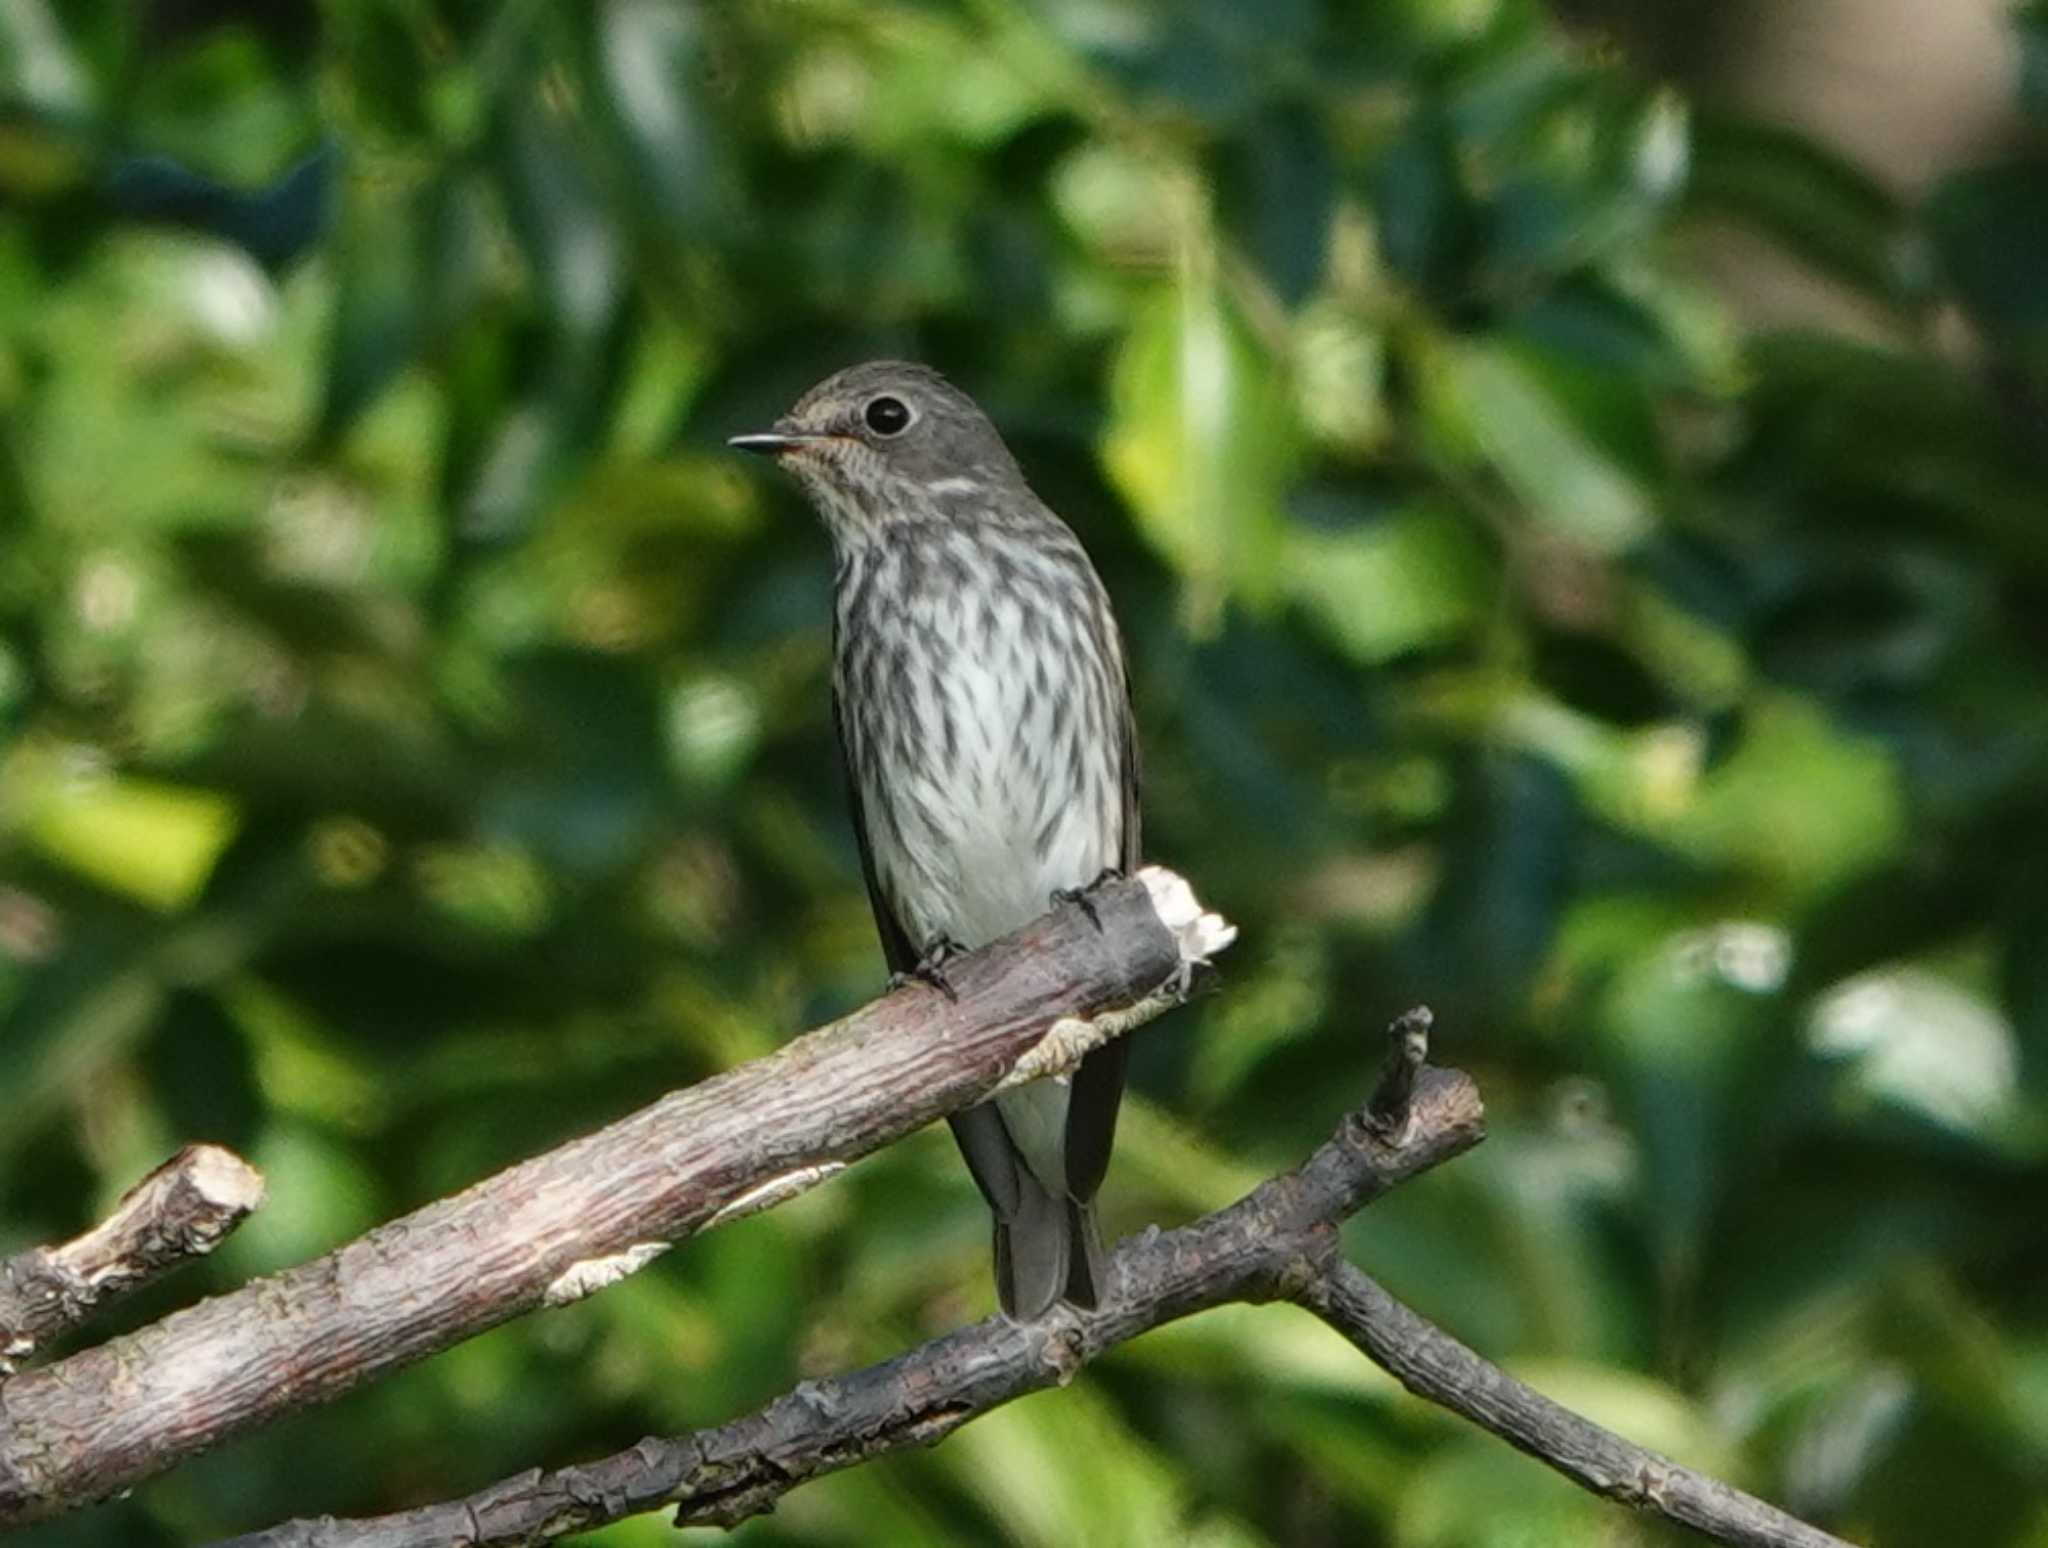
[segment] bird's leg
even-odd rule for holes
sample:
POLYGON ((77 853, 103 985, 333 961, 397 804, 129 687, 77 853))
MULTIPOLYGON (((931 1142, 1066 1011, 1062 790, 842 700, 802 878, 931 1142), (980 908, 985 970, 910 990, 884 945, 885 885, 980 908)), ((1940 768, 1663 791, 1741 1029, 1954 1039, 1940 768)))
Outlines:
POLYGON ((1055 889, 1051 894, 1051 902, 1054 908, 1071 904, 1080 908, 1099 933, 1104 928, 1092 894, 1108 883, 1123 879, 1122 869, 1112 866, 1104 869, 1084 887, 1055 889))
POLYGON ((923 956, 910 971, 891 973, 888 986, 891 992, 919 980, 944 995, 949 1002, 957 1002, 957 992, 944 971, 944 964, 965 950, 959 943, 949 936, 941 934, 928 943, 923 956))

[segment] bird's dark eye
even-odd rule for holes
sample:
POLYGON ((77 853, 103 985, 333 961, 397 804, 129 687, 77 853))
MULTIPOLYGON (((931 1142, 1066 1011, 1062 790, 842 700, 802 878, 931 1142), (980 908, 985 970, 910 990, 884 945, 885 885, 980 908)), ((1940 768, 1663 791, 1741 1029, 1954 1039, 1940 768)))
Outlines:
POLYGON ((900 399, 887 395, 877 397, 868 402, 863 413, 864 420, 869 429, 881 436, 893 436, 899 434, 909 426, 912 416, 909 407, 900 399))

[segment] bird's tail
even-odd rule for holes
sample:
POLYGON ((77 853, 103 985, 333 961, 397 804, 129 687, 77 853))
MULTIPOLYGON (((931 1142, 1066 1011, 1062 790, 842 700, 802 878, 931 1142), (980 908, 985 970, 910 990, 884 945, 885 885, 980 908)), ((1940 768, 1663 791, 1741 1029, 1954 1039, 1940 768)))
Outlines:
POLYGON ((994 1229, 994 1275, 1001 1307, 1010 1318, 1027 1321, 1041 1316, 1060 1298, 1087 1310, 1097 1306, 1102 1279, 1103 1256, 1092 1204, 1067 1196, 1054 1196, 1030 1171, 1019 1167, 1019 1207, 996 1218, 994 1229))
POLYGON ((1070 1196, 1064 1201, 1068 1220, 1069 1261, 1064 1299, 1080 1308, 1093 1310, 1098 1304, 1104 1281, 1103 1250, 1092 1201, 1084 1201, 1070 1196))

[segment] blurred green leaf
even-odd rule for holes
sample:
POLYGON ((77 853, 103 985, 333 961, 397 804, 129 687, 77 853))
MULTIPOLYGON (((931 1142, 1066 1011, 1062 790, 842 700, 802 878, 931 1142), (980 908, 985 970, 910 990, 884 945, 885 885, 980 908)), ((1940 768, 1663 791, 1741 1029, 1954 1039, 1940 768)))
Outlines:
POLYGON ((234 834, 237 819, 233 803, 216 792, 175 787, 136 778, 68 778, 56 768, 37 774, 18 768, 10 772, 30 789, 16 788, 15 799, 25 799, 24 834, 44 855, 99 883, 168 913, 190 904, 204 886, 213 865, 234 834))
POLYGON ((317 241, 328 222, 340 160, 339 146, 331 139, 322 143, 264 188, 245 190, 226 185, 163 155, 133 155, 117 159, 107 173, 107 199, 126 218, 185 226, 234 241, 267 269, 278 269, 294 261, 317 241))
POLYGON ((2040 279, 2039 235, 2048 225, 2048 166, 2029 160, 1976 169, 1947 179, 1929 198, 1923 214, 1943 273, 1963 301, 2004 344, 2028 344, 2048 351, 2048 290, 2040 279))
POLYGON ((275 1272, 323 1253, 381 1222, 390 1211, 372 1172, 356 1154, 313 1129, 295 1124, 279 1124, 260 1138, 249 1158, 264 1176, 269 1197, 293 1202, 290 1210, 260 1209, 221 1249, 222 1261, 244 1276, 275 1272))
POLYGON ((347 215, 324 398, 314 442, 328 444, 348 429, 382 390, 436 340, 458 327, 484 290, 490 237, 474 183, 466 176, 450 174, 405 197, 386 190, 358 190, 347 215))
POLYGON ((1906 837, 1906 817, 1896 770, 1879 744, 1837 732, 1811 705, 1780 698, 1756 707, 1733 754, 1700 784, 1696 797, 1677 811, 1666 832, 1671 840, 1698 857, 1774 878, 1792 896, 1811 896, 1891 857, 1906 837))
POLYGON ((250 1046, 220 1002, 210 995, 186 992, 172 996, 146 1052, 146 1069, 150 1090, 162 1108, 164 1126, 182 1142, 209 1141, 242 1150, 253 1143, 264 1117, 263 1096, 250 1046))
POLYGON ((1427 104, 1412 114, 1400 137, 1382 154, 1372 186, 1377 243, 1390 268, 1409 284, 1438 301, 1454 300, 1469 282, 1479 240, 1477 206, 1464 187, 1449 127, 1427 104))
POLYGON ((1894 197, 1873 177, 1808 135, 1794 130, 1716 114, 1701 114, 1696 126, 1689 202, 1695 209, 1735 218, 1755 227, 1791 251, 1876 299, 1898 304, 1912 298, 1905 258, 1906 215, 1894 197))
POLYGON ((1509 1462, 1496 1459, 1484 1444, 1468 1439, 1438 1451, 1417 1473, 1397 1510, 1391 1541, 1400 1548, 1534 1548, 1535 1544, 1598 1541, 1608 1534, 1611 1519, 1592 1498, 1533 1460, 1517 1456, 1509 1462))
POLYGON ((2034 949, 2048 929, 2048 895, 2037 885, 2022 888, 2013 903, 2013 916, 2007 927, 2000 968, 2004 1005, 2013 1022, 2019 1044, 2021 1076, 2032 1092, 2048 1091, 2048 955, 2034 949))
POLYGON ((698 12, 652 0, 607 0, 588 9, 593 72, 589 85, 635 188, 650 194, 661 218, 684 237, 717 211, 718 158, 712 123, 695 100, 710 74, 698 12))
POLYGON ((1616 554, 1636 544, 1650 529, 1654 517, 1646 490, 1596 444, 1577 417, 1586 408, 1537 373, 1528 359, 1513 349, 1476 342, 1431 341, 1420 357, 1423 401, 1430 426, 1448 455, 1457 462, 1489 466, 1528 508, 1530 515, 1562 535, 1599 553, 1616 554))
POLYGON ((1758 1130, 1758 1114, 1742 1111, 1746 1092, 1757 1089, 1760 1071, 1782 1068, 1792 1050, 1773 1042, 1777 1007, 1772 999, 1786 945, 1770 928, 1733 922, 1690 931, 1659 943, 1625 968, 1605 991, 1600 1019, 1608 1062, 1643 1149, 1642 1226, 1653 1244, 1664 1294, 1682 1295, 1700 1271, 1709 1225, 1758 1130))
POLYGON ((82 116, 91 108, 92 94, 84 63, 71 46, 57 12, 44 0, 24 0, 0 10, 0 95, 54 116, 82 116))
POLYGON ((2020 55, 2020 73, 2019 100, 2036 118, 2048 118, 2048 7, 2039 0, 2026 0, 2013 11, 2012 23, 2018 36, 2020 55))
MULTIPOLYGON (((1433 973, 1453 996, 1483 992, 1505 1002, 1520 992, 1546 954, 1570 886, 1569 860, 1576 846, 1579 810, 1569 781, 1552 766, 1522 754, 1484 753, 1474 756, 1459 773, 1457 790, 1448 818, 1443 872, 1424 927, 1433 973)), ((1502 1007, 1469 1005, 1467 1011, 1493 1011, 1502 1007)))
POLYGON ((1910 1110, 1958 1134, 1994 1140, 2014 1117, 2018 1062, 2011 1027, 1981 998, 1925 969, 1895 968, 1868 972, 1836 985, 1813 1006, 1810 1038, 1817 1052, 1846 1067, 1840 1085, 1844 1104, 1883 1103, 1910 1110))
POLYGON ((1242 126, 1222 148, 1218 194, 1225 227, 1241 241, 1285 302, 1296 305, 1313 289, 1321 276, 1338 192, 1336 164, 1320 122, 1304 103, 1270 104, 1242 126))
POLYGON ((622 239, 591 175, 578 126, 545 94, 536 92, 534 100, 508 100, 498 124, 498 165, 514 230, 538 286, 547 299, 549 320, 564 338, 586 348, 608 331, 621 299, 624 284, 622 239))
POLYGON ((1460 637, 1472 625, 1483 605, 1490 567, 1469 529, 1445 510, 1418 505, 1334 531, 1295 523, 1286 534, 1285 589, 1328 636, 1355 659, 1375 664, 1460 637))
POLYGON ((1295 429, 1278 375, 1210 282, 1192 274, 1148 302, 1121 346, 1112 387, 1113 408, 1102 442, 1102 458, 1152 544, 1177 568, 1187 584, 1193 616, 1210 618, 1228 594, 1259 605, 1274 595, 1281 564, 1284 485, 1295 464, 1295 429))

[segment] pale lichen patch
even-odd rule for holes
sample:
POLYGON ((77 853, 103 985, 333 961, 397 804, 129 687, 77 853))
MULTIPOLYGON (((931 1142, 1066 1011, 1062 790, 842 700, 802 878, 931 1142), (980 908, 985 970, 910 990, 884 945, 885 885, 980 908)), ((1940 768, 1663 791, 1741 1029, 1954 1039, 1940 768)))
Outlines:
POLYGON ((548 1285, 543 1294, 543 1304, 550 1307, 566 1306, 626 1278, 669 1250, 670 1244, 658 1242, 635 1243, 619 1253, 574 1262, 548 1285))

